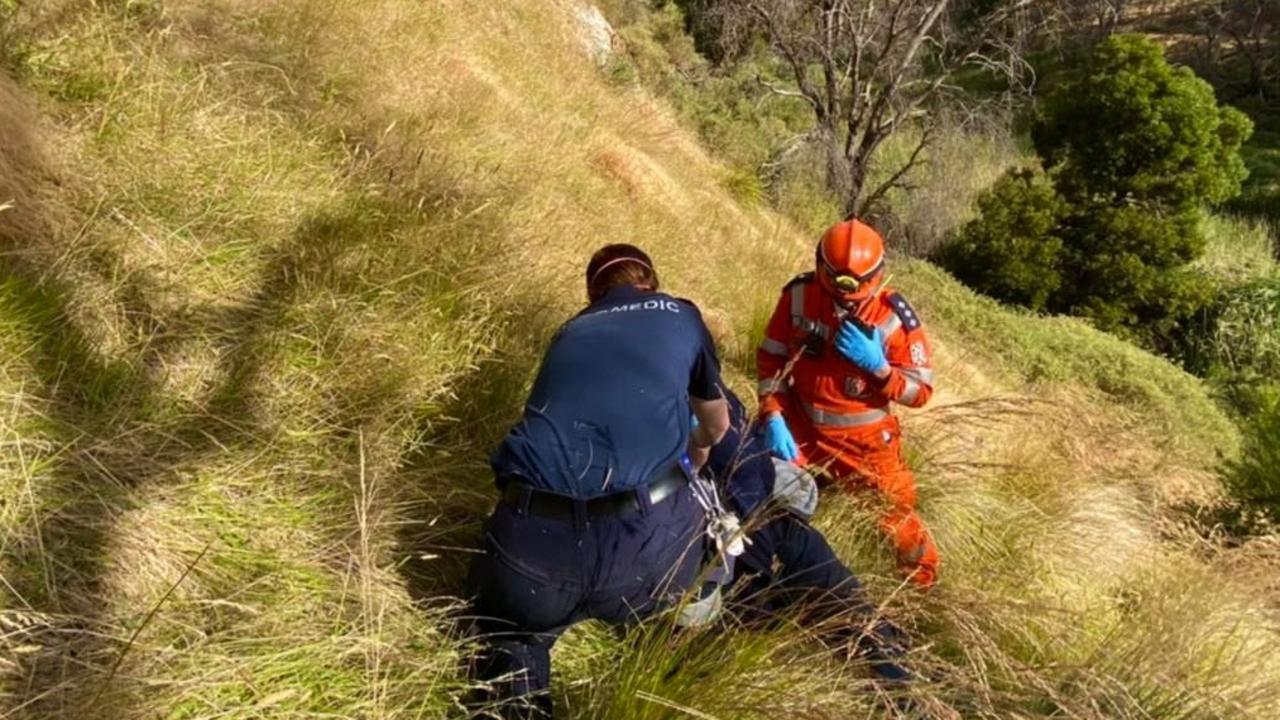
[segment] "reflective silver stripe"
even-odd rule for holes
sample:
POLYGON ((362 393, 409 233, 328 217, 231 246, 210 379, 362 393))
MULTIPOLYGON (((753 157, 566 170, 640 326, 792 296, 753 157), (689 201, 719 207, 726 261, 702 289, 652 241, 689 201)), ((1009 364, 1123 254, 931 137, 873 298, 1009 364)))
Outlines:
POLYGON ((804 409, 814 424, 833 427, 854 427, 873 424, 889 417, 889 413, 882 409, 873 409, 851 414, 843 414, 826 411, 804 403, 804 409))
POLYGON ((877 327, 885 341, 889 339, 891 335, 901 328, 902 324, 901 318, 894 312, 884 321, 880 323, 877 327))
POLYGON ((791 296, 791 313, 793 321, 793 325, 798 325, 804 318, 804 299, 806 284, 801 282, 797 282, 792 285, 790 290, 791 296))
POLYGON ((807 317, 804 312, 805 306, 805 294, 806 284, 798 282, 791 286, 790 290, 791 300, 791 317, 793 327, 808 332, 815 332, 828 342, 833 336, 833 331, 830 326, 807 317))
POLYGON ((788 348, 784 343, 765 337, 759 346, 758 349, 772 355, 786 357, 788 348))
POLYGON ((934 370, 929 368, 907 367, 902 367, 898 369, 905 375, 923 384, 932 386, 934 379, 934 370))
POLYGON ((901 563, 907 565, 917 565, 923 557, 926 549, 924 544, 919 544, 907 552, 903 553, 899 556, 901 563))
POLYGON ((783 392, 787 389, 784 381, 771 378, 758 381, 758 395, 765 395, 783 392))
POLYGON ((915 402, 921 389, 921 385, 914 379, 909 376, 905 378, 905 388, 902 394, 897 398, 896 402, 905 405, 910 405, 915 402))

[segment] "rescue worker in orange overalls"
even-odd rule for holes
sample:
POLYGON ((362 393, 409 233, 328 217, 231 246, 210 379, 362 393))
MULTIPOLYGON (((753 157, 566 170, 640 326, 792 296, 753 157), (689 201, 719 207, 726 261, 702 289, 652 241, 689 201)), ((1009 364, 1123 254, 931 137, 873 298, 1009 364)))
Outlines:
POLYGON ((892 403, 921 408, 932 395, 933 373, 929 343, 920 319, 903 295, 884 285, 884 242, 878 231, 857 220, 847 220, 828 229, 816 249, 816 272, 799 275, 785 287, 757 351, 760 411, 769 450, 784 460, 818 469, 846 489, 875 488, 889 504, 879 521, 879 529, 893 542, 899 565, 918 586, 931 587, 936 580, 940 557, 928 530, 916 511, 915 480, 902 455, 899 423, 890 410, 892 403))

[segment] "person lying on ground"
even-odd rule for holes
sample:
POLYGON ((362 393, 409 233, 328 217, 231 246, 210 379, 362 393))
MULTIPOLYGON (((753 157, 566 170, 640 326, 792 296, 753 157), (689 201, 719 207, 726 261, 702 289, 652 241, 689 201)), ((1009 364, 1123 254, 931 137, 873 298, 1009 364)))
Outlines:
MULTIPOLYGON (((803 608, 806 622, 829 627, 824 641, 849 646, 851 654, 866 660, 877 678, 895 684, 908 682, 912 676, 901 663, 909 642, 903 632, 880 614, 851 570, 840 560, 821 532, 808 523, 818 504, 817 482, 800 468, 771 457, 761 429, 750 427, 750 415, 732 390, 724 390, 732 422, 722 441, 713 447, 702 473, 715 481, 730 510, 739 517, 745 536, 741 553, 735 557, 729 595, 737 616, 750 622, 767 622, 789 609, 803 608)), ((713 614, 719 603, 716 586, 698 605, 713 614)))

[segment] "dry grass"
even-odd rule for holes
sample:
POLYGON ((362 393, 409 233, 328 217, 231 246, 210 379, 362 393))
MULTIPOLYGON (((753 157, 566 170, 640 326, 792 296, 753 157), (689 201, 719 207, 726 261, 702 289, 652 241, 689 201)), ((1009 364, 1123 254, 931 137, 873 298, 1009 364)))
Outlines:
POLYGON ((1204 230, 1207 242, 1204 255, 1197 262, 1197 267, 1219 281, 1231 284, 1242 284, 1250 281, 1272 277, 1280 273, 1280 227, 1265 221, 1240 217, 1211 215, 1205 218, 1204 230))
MULTIPOLYGON (((0 84, 0 203, 5 255, 0 302, 0 717, 456 717, 466 645, 450 622, 479 522, 492 498, 484 456, 517 412, 541 346, 581 297, 581 263, 603 241, 632 240, 651 250, 667 287, 693 298, 713 316, 736 384, 744 387, 757 332, 779 286, 807 262, 809 242, 775 214, 738 205, 717 180, 723 173, 657 101, 611 88, 580 50, 570 15, 557 3, 292 0, 152 0, 27 6, 3 35, 25 39, 11 57, 30 103, 0 84)), ((819 521, 893 614, 916 630, 915 660, 940 679, 917 690, 972 717, 1267 717, 1279 682, 1274 611, 1224 568, 1265 567, 1267 554, 1254 547, 1231 553, 1189 540, 1166 522, 1171 501, 1212 497, 1212 452, 1195 428, 1219 429, 1220 416, 1197 419, 1204 390, 1165 365, 1066 323, 1045 324, 982 305, 935 272, 913 264, 901 276, 938 331, 943 389, 936 407, 909 420, 925 509, 947 557, 945 585, 927 599, 898 591, 861 499, 831 498, 819 521), (1033 329, 1086 343, 1094 370, 1045 362, 1033 329)), ((784 621, 776 631, 673 636, 662 620, 622 638, 594 625, 574 631, 557 654, 559 699, 572 717, 843 717, 886 715, 864 672, 784 621)))

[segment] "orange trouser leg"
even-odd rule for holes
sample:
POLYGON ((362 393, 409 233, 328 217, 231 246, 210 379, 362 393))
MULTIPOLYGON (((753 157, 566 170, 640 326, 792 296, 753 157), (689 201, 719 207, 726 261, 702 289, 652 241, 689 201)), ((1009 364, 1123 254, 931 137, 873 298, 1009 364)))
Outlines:
POLYGON ((903 456, 897 422, 893 421, 870 428, 833 432, 811 427, 807 422, 794 423, 793 429, 805 463, 822 467, 847 491, 874 489, 889 503, 878 522, 878 528, 893 544, 899 566, 916 585, 928 588, 936 582, 940 560, 937 548, 926 525, 915 510, 916 494, 914 477, 903 456))

